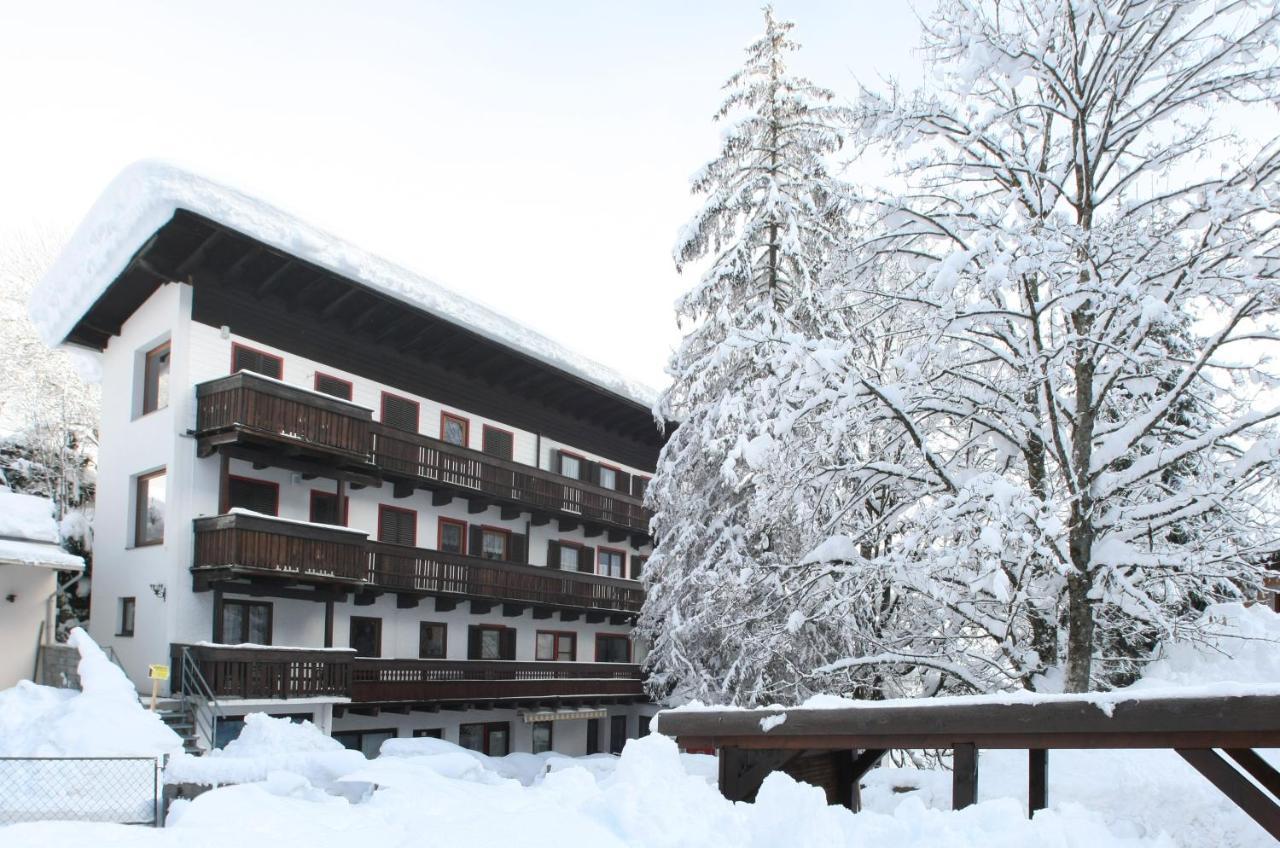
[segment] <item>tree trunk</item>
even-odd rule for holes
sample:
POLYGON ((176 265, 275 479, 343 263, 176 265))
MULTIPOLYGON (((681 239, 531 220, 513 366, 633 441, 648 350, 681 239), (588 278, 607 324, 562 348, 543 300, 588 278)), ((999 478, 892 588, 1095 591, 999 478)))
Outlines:
POLYGON ((1093 608, 1088 596, 1092 582, 1088 574, 1077 571, 1068 575, 1068 617, 1066 678, 1064 687, 1067 692, 1086 692, 1090 690, 1091 674, 1091 663, 1094 632, 1093 608))

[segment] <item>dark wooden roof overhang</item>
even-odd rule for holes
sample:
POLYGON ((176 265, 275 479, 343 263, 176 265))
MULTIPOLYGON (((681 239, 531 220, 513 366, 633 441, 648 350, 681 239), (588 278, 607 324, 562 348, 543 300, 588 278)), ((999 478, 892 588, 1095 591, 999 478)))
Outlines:
POLYGON ((659 432, 647 407, 465 327, 188 211, 179 210, 140 247, 128 265, 71 330, 66 342, 101 350, 148 297, 166 282, 179 281, 193 286, 193 319, 211 326, 229 326, 236 334, 285 350, 591 451, 643 469, 652 469, 666 434, 659 432))

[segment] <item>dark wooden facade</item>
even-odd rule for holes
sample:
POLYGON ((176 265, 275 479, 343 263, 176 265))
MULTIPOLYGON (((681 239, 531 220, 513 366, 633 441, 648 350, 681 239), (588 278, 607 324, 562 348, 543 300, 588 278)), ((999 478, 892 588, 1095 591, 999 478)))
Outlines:
MULTIPOLYGON (((285 586, 298 583, 345 591, 387 591, 409 598, 426 597, 525 605, 546 610, 581 610, 603 616, 631 617, 639 613, 645 595, 636 581, 531 565, 490 560, 465 555, 371 541, 362 532, 241 513, 195 519, 195 589, 202 592, 226 581, 263 578, 285 586)), ((317 596, 317 600, 332 600, 331 595, 317 596)))
MULTIPOLYGON (((355 650, 304 650, 281 648, 173 644, 171 648, 171 668, 181 668, 181 656, 184 649, 189 651, 214 696, 220 698, 271 698, 350 697, 355 650)), ((175 688, 179 680, 174 677, 175 688)))
POLYGON ((634 492, 615 491, 376 422, 367 408, 296 388, 249 372, 241 372, 198 385, 196 438, 201 456, 222 449, 261 462, 314 471, 364 483, 387 480, 402 494, 417 488, 429 489, 446 497, 461 496, 480 506, 494 504, 528 513, 537 525, 555 519, 608 531, 615 541, 630 534, 638 544, 647 540, 649 514, 642 505, 641 478, 633 479, 634 492))

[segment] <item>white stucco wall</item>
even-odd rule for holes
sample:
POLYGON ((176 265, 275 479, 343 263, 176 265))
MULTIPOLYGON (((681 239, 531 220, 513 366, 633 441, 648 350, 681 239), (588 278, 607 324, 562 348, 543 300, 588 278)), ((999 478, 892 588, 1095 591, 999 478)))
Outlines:
POLYGON ((50 568, 15 564, 0 564, 0 644, 5 647, 0 653, 0 689, 10 688, 21 679, 32 679, 37 655, 37 647, 41 632, 41 623, 45 620, 48 599, 56 590, 57 573, 50 568))

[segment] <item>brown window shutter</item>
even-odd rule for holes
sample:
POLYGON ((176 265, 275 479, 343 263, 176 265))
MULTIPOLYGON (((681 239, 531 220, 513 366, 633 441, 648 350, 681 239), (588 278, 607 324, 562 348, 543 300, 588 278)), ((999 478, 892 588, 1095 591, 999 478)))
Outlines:
POLYGON ((418 402, 387 393, 383 393, 381 422, 393 427, 411 432, 418 432, 420 408, 418 402))
POLYGON ((352 384, 325 374, 317 373, 315 377, 315 390, 319 392, 350 401, 352 397, 352 384))
POLYGON ((481 631, 479 627, 473 625, 468 627, 468 659, 476 660, 481 658, 481 631))
POLYGON ((548 543, 547 562, 547 566, 558 570, 561 566, 560 557, 560 546, 557 541, 551 540, 548 543))
POLYGON ((625 494, 631 492, 631 475, 619 469, 616 473, 616 490, 625 494))
POLYGON ((475 557, 483 557, 483 529, 473 524, 469 529, 469 555, 475 557))
POLYGON ((595 484, 599 484, 599 467, 598 463, 583 459, 580 462, 580 480, 595 484))
POLYGON ((500 631, 500 657, 504 660, 514 660, 516 653, 516 630, 513 628, 507 628, 500 631))
POLYGON ((509 561, 517 563, 526 563, 528 560, 527 554, 528 544, 528 537, 523 534, 511 533, 509 540, 508 553, 509 561))
POLYGON ((482 451, 489 455, 508 460, 513 460, 513 435, 509 432, 485 426, 483 430, 482 451))
POLYGON ((563 474, 562 452, 558 449, 552 449, 551 454, 551 470, 558 474, 563 474))
POLYGON ((579 559, 578 570, 581 572, 594 573, 596 569, 596 548, 585 546, 579 550, 579 559))

